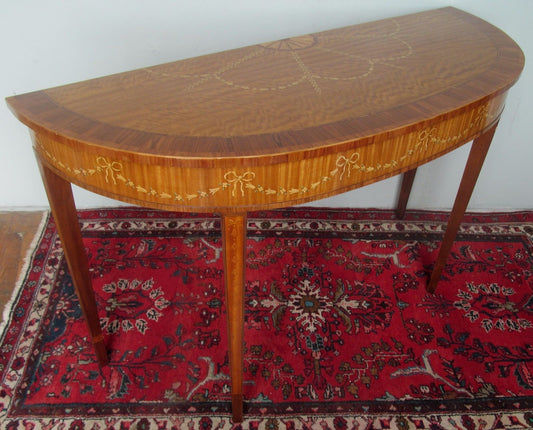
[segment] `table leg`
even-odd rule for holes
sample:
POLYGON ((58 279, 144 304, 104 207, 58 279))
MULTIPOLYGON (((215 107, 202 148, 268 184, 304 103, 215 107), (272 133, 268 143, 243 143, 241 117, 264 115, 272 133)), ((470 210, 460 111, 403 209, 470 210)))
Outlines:
POLYGON ((473 140, 471 148, 458 191, 440 248, 439 253, 426 289, 429 293, 434 293, 440 278, 463 217, 484 161, 497 126, 497 123, 473 140))
POLYGON ((226 307, 228 326, 228 341, 232 399, 232 413, 234 423, 242 422, 243 416, 243 354, 244 332, 244 287, 245 265, 245 249, 247 225, 246 213, 236 215, 222 215, 222 233, 226 299, 226 307))
POLYGON ((403 219, 406 209, 408 201, 417 169, 415 168, 408 171, 403 174, 402 177, 401 187, 396 209, 395 213, 398 219, 403 219))
POLYGON ((96 302, 89 272, 87 258, 83 244, 80 227, 70 183, 56 174, 40 161, 37 155, 39 167, 59 236, 62 244, 69 269, 79 301, 81 309, 88 327, 90 337, 100 366, 108 365, 108 358, 97 310, 96 302))

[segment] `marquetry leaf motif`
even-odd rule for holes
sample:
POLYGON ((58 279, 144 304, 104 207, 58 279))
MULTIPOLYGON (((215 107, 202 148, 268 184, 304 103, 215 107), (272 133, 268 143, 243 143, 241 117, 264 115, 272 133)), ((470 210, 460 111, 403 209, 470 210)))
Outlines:
POLYGON ((158 199, 168 200, 173 197, 175 201, 191 201, 197 199, 207 199, 224 190, 229 190, 232 198, 244 197, 247 191, 257 192, 269 196, 280 196, 287 195, 291 196, 304 195, 316 189, 334 178, 340 181, 349 181, 354 170, 364 174, 371 174, 375 172, 392 170, 406 164, 419 153, 434 151, 433 147, 457 144, 492 119, 487 105, 483 105, 475 113, 472 119, 465 128, 453 136, 442 137, 438 135, 438 127, 431 127, 411 134, 413 143, 407 146, 406 151, 395 159, 379 161, 369 159, 367 163, 363 162, 360 152, 355 152, 337 155, 333 168, 328 169, 329 174, 312 177, 307 184, 302 184, 297 187, 280 186, 277 190, 255 182, 257 176, 256 172, 249 170, 240 171, 232 170, 226 172, 218 186, 209 187, 205 190, 188 191, 181 194, 167 190, 159 190, 148 185, 136 183, 134 179, 129 178, 124 174, 125 164, 102 156, 97 156, 94 165, 89 167, 73 167, 60 160, 41 145, 39 147, 43 154, 54 164, 75 175, 92 176, 96 174, 103 175, 107 184, 118 185, 123 184, 135 190, 139 193, 158 199))

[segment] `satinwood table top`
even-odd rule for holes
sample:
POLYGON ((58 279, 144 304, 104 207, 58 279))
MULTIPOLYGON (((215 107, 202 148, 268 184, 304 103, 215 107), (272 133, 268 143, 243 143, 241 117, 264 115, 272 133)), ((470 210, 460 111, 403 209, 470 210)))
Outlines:
POLYGON ((402 131, 413 125, 467 106, 487 96, 505 92, 517 79, 523 66, 523 55, 517 45, 500 30, 478 18, 453 8, 444 8, 395 18, 285 39, 132 71, 9 98, 8 103, 21 121, 39 133, 72 142, 84 142, 128 152, 178 158, 207 159, 268 156, 271 161, 288 154, 356 141, 388 131, 402 131))

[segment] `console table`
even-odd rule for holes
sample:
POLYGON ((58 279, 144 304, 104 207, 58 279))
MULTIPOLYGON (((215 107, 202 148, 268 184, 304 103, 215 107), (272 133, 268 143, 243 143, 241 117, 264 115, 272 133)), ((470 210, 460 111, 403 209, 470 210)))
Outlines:
POLYGON ((147 207, 180 211, 216 212, 221 214, 234 422, 242 420, 243 322, 243 289, 245 265, 246 212, 252 210, 286 207, 338 194, 404 172, 397 211, 400 218, 404 213, 416 167, 474 140, 435 266, 427 287, 431 293, 435 290, 500 117, 507 91, 517 80, 525 62, 520 48, 504 33, 480 19, 453 8, 446 8, 271 42, 147 68, 8 98, 7 102, 18 119, 29 127, 51 208, 99 363, 104 366, 108 361, 71 189, 72 183, 105 196, 147 207))

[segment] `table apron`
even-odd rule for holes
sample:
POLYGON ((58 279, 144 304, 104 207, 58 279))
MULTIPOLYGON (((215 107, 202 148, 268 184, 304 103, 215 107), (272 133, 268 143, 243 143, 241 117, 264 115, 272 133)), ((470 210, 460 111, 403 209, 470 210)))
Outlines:
POLYGON ((345 144, 337 152, 329 146, 309 157, 275 164, 255 162, 249 168, 240 163, 208 168, 177 166, 167 158, 159 158, 138 156, 134 158, 119 151, 88 144, 81 152, 77 147, 42 134, 32 133, 35 151, 40 160, 69 182, 108 197, 147 207, 180 211, 201 210, 205 212, 230 213, 290 206, 334 195, 405 172, 434 159, 472 140, 498 119, 503 108, 505 95, 500 95, 474 107, 443 118, 430 121, 403 134, 393 131, 375 136, 369 144, 361 145, 355 141, 351 150, 345 144))

